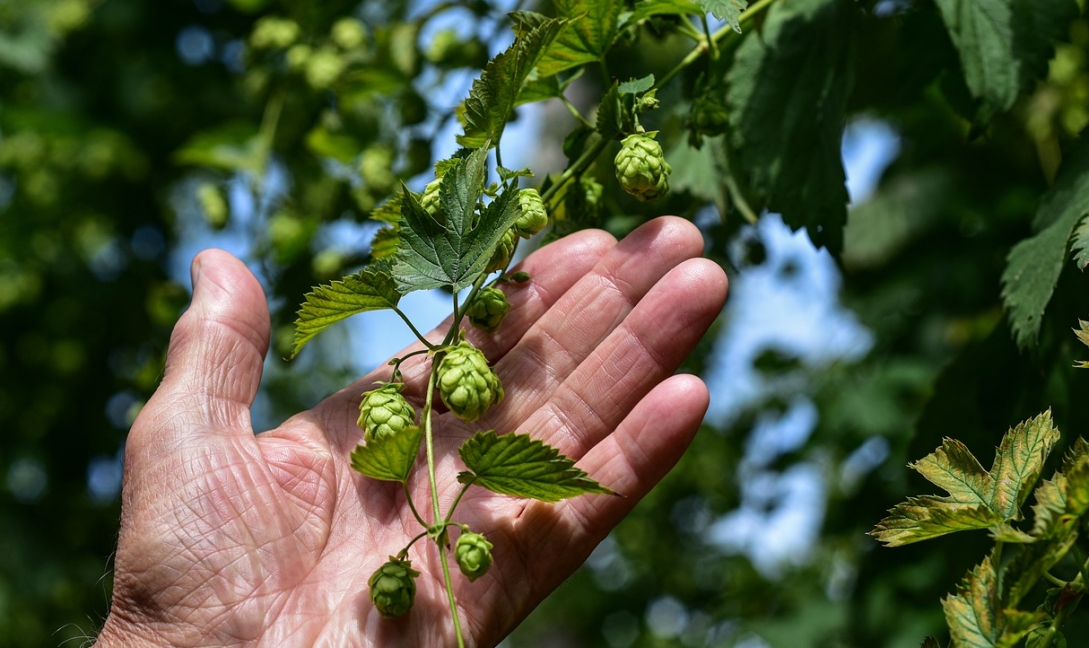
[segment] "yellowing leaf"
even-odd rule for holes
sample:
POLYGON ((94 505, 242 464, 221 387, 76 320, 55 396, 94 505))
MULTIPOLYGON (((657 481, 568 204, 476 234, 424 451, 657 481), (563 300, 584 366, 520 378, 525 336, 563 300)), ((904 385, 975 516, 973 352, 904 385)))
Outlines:
MULTIPOLYGON (((1079 320, 1079 329, 1075 331, 1075 334, 1080 341, 1087 346, 1089 346, 1089 321, 1079 320)), ((1089 368, 1089 361, 1079 361, 1075 363, 1075 367, 1082 368, 1089 368)), ((1085 222, 1089 223, 1089 218, 1085 222)))
POLYGON ((1006 609, 1001 596, 998 576, 990 555, 969 572, 958 588, 956 594, 948 596, 942 603, 953 646, 960 648, 1012 648, 1046 616, 1041 612, 1032 613, 1006 609))
POLYGON ((1021 517, 1020 508, 1039 478, 1045 460, 1059 436, 1048 411, 1033 419, 1022 423, 1008 432, 1003 438, 990 471, 985 471, 968 449, 959 441, 948 439, 933 453, 910 466, 931 482, 947 491, 950 495, 911 498, 893 508, 888 517, 879 523, 871 534, 889 546, 898 546, 962 530, 989 528, 1021 517))

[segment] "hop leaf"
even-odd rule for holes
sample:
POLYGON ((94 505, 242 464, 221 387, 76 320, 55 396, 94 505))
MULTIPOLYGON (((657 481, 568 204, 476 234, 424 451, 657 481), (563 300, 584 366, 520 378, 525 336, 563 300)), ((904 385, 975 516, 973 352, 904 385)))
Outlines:
POLYGON ((360 405, 360 413, 357 424, 365 432, 365 441, 370 442, 377 437, 391 436, 403 431, 414 424, 415 411, 402 394, 404 383, 384 383, 379 388, 364 393, 360 405))
POLYGON ((669 189, 668 178, 672 168, 665 160, 661 146, 654 138, 654 133, 638 133, 630 135, 623 140, 621 149, 614 160, 616 176, 624 190, 641 201, 653 201, 663 196, 669 189))
POLYGON ((466 314, 473 325, 490 333, 497 329, 510 309, 510 305, 502 291, 492 287, 484 287, 467 307, 466 314))
POLYGON ((933 496, 913 497, 893 508, 889 516, 880 522, 870 534, 889 546, 899 546, 957 531, 992 527, 1020 518, 1020 509, 1039 477, 1045 460, 1059 436, 1048 411, 1011 429, 1003 438, 990 471, 985 471, 965 445, 953 439, 946 439, 936 451, 910 466, 930 481, 948 492, 948 497, 933 496))
POLYGON ((486 573, 492 562, 491 550, 493 546, 483 535, 471 532, 463 532, 459 537, 455 546, 455 558, 462 573, 471 581, 475 581, 486 573))
POLYGON ((371 599, 379 613, 385 618, 394 618, 402 616, 410 610, 413 604, 416 591, 415 578, 421 574, 411 568, 411 562, 407 560, 401 560, 391 557, 389 561, 381 566, 368 580, 371 599))
POLYGON ((573 460, 561 454, 559 450, 527 435, 512 433, 499 436, 493 430, 475 434, 460 447, 459 454, 469 470, 459 475, 459 481, 479 485, 496 493, 535 499, 547 502, 554 502, 584 494, 613 494, 615 493, 587 476, 586 472, 576 467, 573 460))
POLYGON ((504 398, 504 392, 498 377, 487 363, 483 352, 473 347, 468 342, 464 341, 448 351, 440 363, 438 370, 438 389, 443 402, 459 419, 468 422, 476 421, 494 404, 498 403, 504 398))

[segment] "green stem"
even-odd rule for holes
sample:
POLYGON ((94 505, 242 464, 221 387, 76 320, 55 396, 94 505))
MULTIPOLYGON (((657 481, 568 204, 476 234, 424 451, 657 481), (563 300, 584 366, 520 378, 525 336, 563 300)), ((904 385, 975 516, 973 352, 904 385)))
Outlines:
MULTIPOLYGON (((407 480, 402 482, 401 481, 407 502, 412 513, 421 526, 422 526, 426 529, 428 526, 427 522, 421 516, 415 506, 407 484, 407 480)), ((409 547, 415 540, 409 543, 409 547)), ((424 535, 426 535, 425 531, 424 535)))
MULTIPOLYGON (((432 422, 431 417, 439 357, 435 356, 429 377, 426 397, 422 416, 424 424, 426 457, 433 510, 434 525, 438 525, 442 519, 435 470, 434 448, 432 422)), ((444 583, 448 595, 453 622, 459 648, 464 648, 464 640, 461 633, 459 617, 447 560, 445 542, 446 534, 445 527, 436 540, 436 544, 443 570, 444 583)), ((455 291, 454 298, 456 304, 457 297, 455 291)), ((451 331, 456 331, 456 326, 451 331)))
POLYGON ((423 349, 424 350, 419 350, 408 353, 400 357, 392 359, 389 364, 394 367, 393 371, 392 380, 395 382, 399 380, 400 371, 400 367, 403 362, 412 357, 418 355, 429 353, 429 350, 423 349))
POLYGON ((433 360, 429 377, 422 418, 424 426, 425 448, 429 482, 434 515, 433 520, 437 524, 441 518, 436 476, 433 441, 432 417, 431 417, 438 370, 439 359, 437 355, 433 360))
MULTIPOLYGON (((736 34, 729 25, 725 25, 703 40, 671 70, 657 80, 653 88, 657 89, 665 85, 675 76, 697 60, 710 49, 716 48, 721 41, 731 34, 736 34)), ((758 0, 739 16, 739 23, 745 23, 777 0, 758 0)))
POLYGON ((710 46, 712 60, 717 60, 719 57, 719 53, 717 44, 710 31, 708 22, 705 13, 700 16, 704 34, 710 46))
POLYGON ((568 182, 582 174, 596 159, 609 144, 609 140, 599 138, 594 141, 572 165, 565 169, 559 179, 542 194, 542 200, 548 204, 556 195, 560 189, 565 187, 568 182))
POLYGON ((559 97, 562 103, 575 118, 584 126, 588 128, 593 128, 594 125, 587 120, 578 110, 562 93, 559 97))
POLYGON ((439 546, 439 550, 445 585, 449 601, 457 642, 459 648, 464 648, 464 641, 461 630, 455 594, 454 595, 446 551, 442 548, 446 543, 446 529, 444 528, 438 542, 439 546))
POLYGON ((419 540, 427 536, 429 533, 425 530, 413 538, 402 550, 398 555, 398 558, 402 560, 406 557, 410 548, 419 540))
POLYGON ((428 341, 413 324, 407 316, 397 307, 393 307, 392 309, 408 326, 417 338, 430 350, 434 350, 436 346, 428 341))
POLYGON ((445 524, 449 524, 453 515, 454 511, 460 502, 463 496, 473 484, 475 482, 471 481, 468 483, 464 484, 461 490, 448 510, 447 515, 444 521, 445 524))

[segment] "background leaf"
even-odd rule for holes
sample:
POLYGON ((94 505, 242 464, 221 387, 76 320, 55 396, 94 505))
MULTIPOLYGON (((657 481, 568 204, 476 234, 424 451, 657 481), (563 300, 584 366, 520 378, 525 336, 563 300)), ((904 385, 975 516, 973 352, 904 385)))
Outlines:
POLYGON ((1015 245, 1009 253, 1006 268, 1002 275, 1002 296, 1017 343, 1022 349, 1035 346, 1043 317, 1060 277, 1066 258, 1068 245, 1075 228, 1089 210, 1089 143, 1080 140, 1061 167, 1054 186, 1042 200, 1035 217, 1036 233, 1015 245))
POLYGON ((461 446, 459 453, 466 465, 472 473, 474 482, 496 493, 553 502, 583 494, 612 494, 611 490, 600 485, 580 469, 574 466, 574 461, 560 454, 558 450, 526 435, 511 433, 499 437, 494 431, 478 432, 461 446))
POLYGON ((698 0, 705 12, 711 12, 718 20, 723 20, 733 28, 736 33, 741 33, 739 21, 740 16, 747 6, 747 0, 698 0))
POLYGON ((750 32, 739 48, 727 78, 729 84, 727 95, 733 145, 738 149, 753 188, 766 198, 768 210, 780 213, 792 228, 806 226, 813 241, 837 255, 842 245, 842 229, 846 219, 847 194, 840 150, 846 98, 853 82, 852 41, 843 37, 854 9, 850 0, 800 0, 772 5, 762 32, 750 32))
POLYGON ((522 86, 544 52, 558 35, 564 23, 554 20, 547 20, 523 33, 504 51, 491 60, 473 83, 464 107, 464 133, 457 136, 457 142, 464 147, 479 148, 489 141, 495 146, 499 143, 506 124, 521 92, 522 86))
POLYGON ((553 0, 553 5, 559 18, 564 19, 566 23, 559 35, 551 44, 537 64, 537 73, 544 78, 572 68, 601 60, 617 34, 619 17, 623 4, 622 0, 553 0))
POLYGON ((1031 87, 1037 77, 1046 72, 1046 61, 1050 58, 1052 41, 1065 38, 1064 27, 1077 12, 1077 4, 1072 0, 935 0, 959 53, 966 82, 973 96, 982 100, 981 121, 988 121, 994 114, 1009 110, 1022 91, 1031 87))

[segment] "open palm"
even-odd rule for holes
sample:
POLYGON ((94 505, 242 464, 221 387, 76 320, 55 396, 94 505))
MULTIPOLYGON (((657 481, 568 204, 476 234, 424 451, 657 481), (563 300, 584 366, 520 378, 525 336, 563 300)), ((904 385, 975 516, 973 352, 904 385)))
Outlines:
MULTIPOLYGON (((385 366, 273 430, 255 435, 248 418, 268 344, 268 308, 258 282, 240 262, 224 252, 207 251, 194 260, 194 301, 174 330, 164 380, 133 426, 126 446, 122 520, 116 559, 113 604, 98 645, 258 646, 452 646, 454 640, 436 545, 420 541, 408 555, 420 575, 414 608, 397 620, 382 619, 369 600, 367 578, 420 531, 399 484, 368 479, 350 469, 348 456, 363 434, 355 425, 361 393, 389 375, 385 366)), ((691 224, 676 218, 654 220, 619 242, 600 231, 578 233, 537 251, 520 264, 532 281, 505 286, 512 310, 496 334, 467 333, 495 365, 508 397, 471 427, 444 413, 436 421, 436 467, 444 512, 459 489, 456 446, 478 429, 525 432, 558 448, 619 496, 587 495, 552 505, 470 489, 454 517, 494 542, 492 570, 477 581, 454 577, 467 644, 494 646, 589 555, 594 547, 678 460, 698 426, 707 404, 707 390, 695 376, 671 375, 717 315, 726 295, 726 280, 718 266, 701 258, 703 238, 691 224)), ((429 361, 416 357, 402 365, 409 400, 423 401, 429 361)), ((417 502, 428 501, 426 478, 416 475, 408 483, 417 502)))

